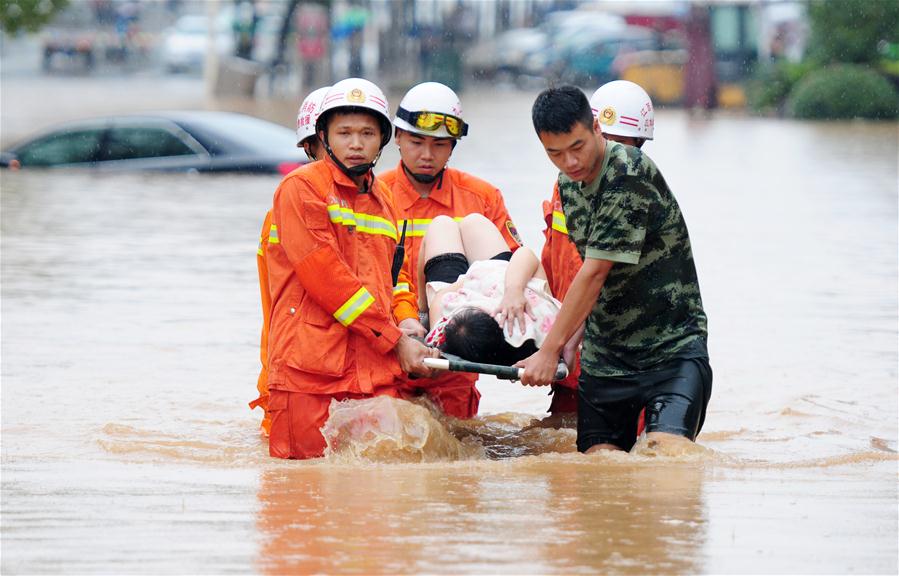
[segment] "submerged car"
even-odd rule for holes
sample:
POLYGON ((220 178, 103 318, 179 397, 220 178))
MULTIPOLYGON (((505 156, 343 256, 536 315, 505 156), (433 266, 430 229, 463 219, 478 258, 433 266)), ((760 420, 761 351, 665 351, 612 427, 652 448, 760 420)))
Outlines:
POLYGON ((0 166, 20 169, 41 168, 84 168, 115 171, 129 170, 262 173, 285 174, 309 161, 302 148, 296 148, 296 133, 289 128, 250 116, 228 112, 184 111, 105 117, 68 123, 21 142, 0 154, 0 166))

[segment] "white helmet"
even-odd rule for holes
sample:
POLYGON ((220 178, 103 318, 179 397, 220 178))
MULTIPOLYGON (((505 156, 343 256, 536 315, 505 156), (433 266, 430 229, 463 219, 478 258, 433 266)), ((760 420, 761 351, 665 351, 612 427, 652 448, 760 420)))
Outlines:
POLYGON ((462 117, 462 106, 459 98, 453 90, 443 84, 435 82, 425 82, 415 86, 408 91, 400 103, 393 125, 397 128, 420 135, 441 138, 452 138, 459 139, 467 133, 467 126, 462 117), (438 117, 431 116, 425 117, 419 114, 423 112, 428 112, 438 117), (446 115, 455 118, 447 122, 446 115))
POLYGON ((387 144, 391 136, 391 125, 387 98, 379 87, 367 80, 359 78, 348 78, 338 82, 330 88, 324 98, 315 126, 316 132, 325 131, 326 121, 330 112, 340 108, 361 109, 369 110, 375 113, 381 125, 382 137, 381 147, 387 144))
POLYGON ((301 104, 298 111, 296 127, 297 141, 297 147, 302 146, 303 142, 308 138, 316 136, 315 124, 320 113, 324 99, 331 87, 327 86, 318 89, 310 93, 301 104))
POLYGON ((605 84, 595 91, 590 100, 591 107, 594 115, 600 122, 602 131, 606 134, 652 140, 654 128, 654 110, 650 97, 644 89, 633 82, 622 80, 617 80, 605 84))

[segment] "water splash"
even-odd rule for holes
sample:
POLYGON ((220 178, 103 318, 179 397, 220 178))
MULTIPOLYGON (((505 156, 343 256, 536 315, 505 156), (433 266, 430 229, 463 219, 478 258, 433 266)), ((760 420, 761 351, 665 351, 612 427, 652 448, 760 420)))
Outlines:
POLYGON ((328 421, 321 430, 327 444, 326 454, 328 458, 342 460, 363 460, 377 462, 423 462, 446 461, 483 457, 483 447, 469 439, 455 438, 427 407, 404 400, 383 396, 373 398, 338 402, 334 400, 330 405, 328 421))

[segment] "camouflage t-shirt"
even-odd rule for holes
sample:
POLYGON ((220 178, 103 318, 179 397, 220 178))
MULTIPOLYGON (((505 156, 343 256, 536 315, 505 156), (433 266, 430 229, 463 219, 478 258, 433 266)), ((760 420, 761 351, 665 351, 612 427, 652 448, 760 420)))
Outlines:
POLYGON ((569 235, 583 258, 605 259, 615 262, 588 319, 581 357, 582 369, 592 376, 615 376, 639 373, 671 359, 706 357, 707 322, 703 307, 686 224, 676 201, 655 164, 638 149, 608 141, 601 171, 594 182, 582 185, 560 174, 559 189, 569 235))

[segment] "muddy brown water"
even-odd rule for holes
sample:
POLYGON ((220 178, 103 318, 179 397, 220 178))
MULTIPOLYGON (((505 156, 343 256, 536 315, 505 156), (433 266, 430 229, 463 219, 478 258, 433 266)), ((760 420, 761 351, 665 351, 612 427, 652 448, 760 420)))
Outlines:
MULTIPOLYGON (((2 172, 2 573, 688 573, 897 573, 897 125, 862 123, 802 123, 721 115, 707 120, 672 111, 658 114, 656 140, 646 145, 681 203, 690 229, 709 323, 714 390, 705 427, 694 449, 662 452, 645 445, 632 454, 583 456, 574 452, 574 431, 528 427, 549 405, 544 390, 482 380, 482 416, 471 423, 446 423, 448 431, 482 447, 462 457, 430 452, 431 462, 397 462, 388 451, 377 462, 349 456, 301 463, 271 460, 246 402, 254 398, 260 318, 254 256, 260 225, 278 180, 265 177, 94 174, 70 172, 2 172)), ((473 91, 462 96, 473 132, 458 148, 451 163, 499 185, 525 241, 539 249, 542 227, 539 202, 550 193, 554 172, 529 127, 531 93, 473 91)), ((392 143, 379 164, 385 170, 398 160, 392 143)))

